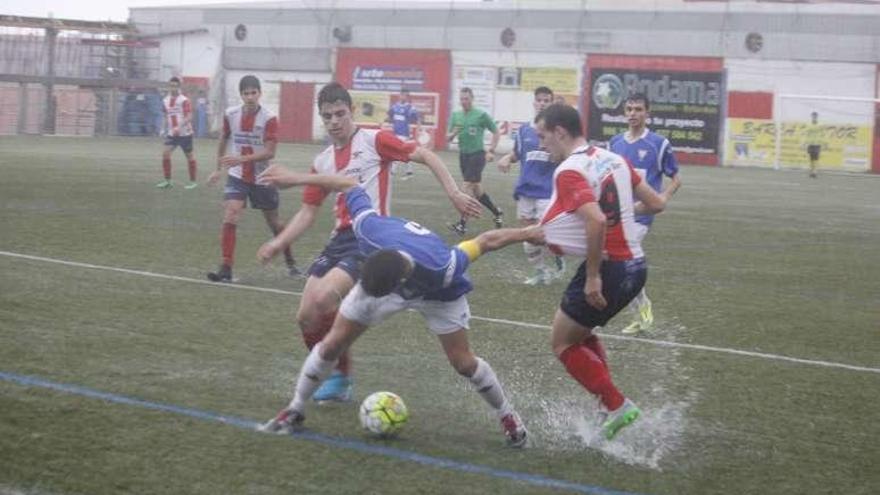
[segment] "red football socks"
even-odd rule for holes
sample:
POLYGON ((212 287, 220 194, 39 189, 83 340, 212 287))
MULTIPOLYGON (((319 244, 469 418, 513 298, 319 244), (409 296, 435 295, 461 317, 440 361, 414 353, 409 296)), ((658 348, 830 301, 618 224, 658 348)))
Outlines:
POLYGON ((624 402, 624 397, 616 388, 612 382, 605 364, 598 354, 583 344, 575 344, 564 350, 559 358, 570 375, 591 393, 598 396, 606 408, 610 411, 618 409, 624 402))
MULTIPOLYGON (((188 169, 189 177, 191 182, 196 182, 197 176, 197 161, 193 159, 188 161, 188 169)), ((169 174, 170 172, 170 163, 169 165, 169 174)))
POLYGON ((595 353, 601 360, 607 369, 608 369, 607 359, 604 347, 601 343, 596 335, 591 335, 585 339, 582 344, 584 346, 595 353))
POLYGON ((228 223, 223 223, 221 238, 221 243, 222 263, 227 266, 232 267, 233 263, 236 240, 236 224, 228 223))

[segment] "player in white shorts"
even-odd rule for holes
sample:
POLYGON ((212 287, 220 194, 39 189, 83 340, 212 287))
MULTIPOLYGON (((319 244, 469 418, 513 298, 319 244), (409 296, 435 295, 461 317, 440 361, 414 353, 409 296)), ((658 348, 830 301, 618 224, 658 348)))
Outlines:
MULTIPOLYGON (((625 158, 651 187, 658 192, 664 191, 664 176, 671 180, 665 188, 671 197, 681 185, 681 176, 672 146, 667 138, 651 131, 645 126, 649 115, 650 103, 647 96, 641 93, 629 94, 624 103, 624 113, 628 122, 628 130, 611 138, 609 142, 609 150, 625 158)), ((650 329, 654 319, 651 301, 643 288, 630 304, 630 309, 636 316, 633 321, 622 330, 623 333, 634 333, 650 329)), ((641 242, 647 234, 653 224, 653 215, 636 215, 636 232, 641 242)))
POLYGON ((368 257, 362 268, 360 280, 344 299, 330 333, 313 348, 302 367, 291 402, 263 427, 264 431, 286 433, 301 428, 306 403, 324 379, 330 375, 339 357, 368 328, 405 309, 413 309, 422 314, 430 330, 437 335, 452 367, 470 381, 499 418, 509 446, 522 447, 526 443, 527 431, 506 396, 491 366, 471 351, 466 333, 470 315, 466 295, 473 288, 466 273, 468 266, 483 253, 540 236, 540 229, 503 229, 489 232, 451 248, 440 237, 416 223, 401 218, 381 215, 373 208, 369 197, 353 178, 325 175, 286 173, 277 172, 272 174, 272 183, 281 187, 309 184, 346 192, 345 203, 353 218, 353 228, 362 252, 368 257))
MULTIPOLYGON (((317 104, 323 125, 333 142, 313 160, 311 172, 318 175, 342 175, 356 178, 372 200, 377 211, 385 216, 390 212, 394 183, 391 179, 392 162, 409 161, 423 164, 430 170, 460 214, 467 216, 480 213, 479 203, 460 190, 442 160, 434 153, 413 143, 402 143, 392 132, 360 128, 354 122, 352 98, 347 89, 337 82, 330 82, 318 92, 317 104)), ((320 207, 325 202, 332 202, 335 224, 328 243, 310 267, 296 317, 305 346, 310 349, 330 331, 340 302, 358 280, 362 256, 352 229, 352 218, 346 208, 343 195, 315 186, 308 186, 303 189, 301 207, 283 230, 260 248, 258 256, 262 258, 275 256, 283 247, 292 245, 315 223, 320 207)), ((314 396, 314 400, 321 402, 350 400, 353 388, 351 358, 347 355, 340 359, 338 369, 314 396)))
MULTIPOLYGON (((396 136, 404 143, 411 142, 417 143, 411 132, 411 126, 415 126, 415 136, 420 136, 421 132, 421 122, 419 114, 410 100, 410 93, 408 89, 403 87, 400 91, 397 101, 391 105, 387 113, 387 117, 386 121, 390 126, 396 136)), ((411 162, 397 162, 405 168, 405 172, 402 180, 406 180, 413 176, 413 168, 411 162)))
MULTIPOLYGON (((510 169, 511 163, 521 162, 520 174, 514 192, 517 208, 517 215, 521 226, 536 225, 549 204, 552 191, 552 177, 557 164, 550 161, 547 152, 541 148, 534 126, 527 123, 520 126, 514 136, 514 149, 498 161, 498 168, 506 174, 510 169)), ((555 269, 548 268, 544 263, 548 253, 546 247, 525 243, 523 245, 528 261, 534 266, 535 274, 524 281, 525 285, 549 285, 554 278, 562 277, 565 269, 563 256, 555 256, 555 269)), ((542 86, 535 89, 533 104, 536 115, 553 102, 553 93, 550 88, 542 86)))

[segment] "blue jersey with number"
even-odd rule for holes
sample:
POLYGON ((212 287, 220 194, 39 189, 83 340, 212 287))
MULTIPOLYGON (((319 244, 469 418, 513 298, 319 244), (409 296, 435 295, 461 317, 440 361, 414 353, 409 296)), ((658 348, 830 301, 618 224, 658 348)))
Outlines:
POLYGON ((392 125, 394 134, 407 139, 411 139, 410 124, 415 124, 418 120, 418 111, 409 103, 395 102, 388 111, 388 116, 392 125))
MULTIPOLYGON (((678 165, 670 143, 665 137, 645 129, 644 133, 636 140, 632 142, 627 141, 623 132, 611 138, 609 145, 610 151, 622 156, 627 160, 654 190, 660 192, 662 188, 663 176, 674 177, 678 172, 678 165)), ((636 221, 649 226, 653 221, 653 215, 636 215, 636 221)))
POLYGON ((514 198, 518 200, 521 197, 545 199, 552 197, 553 174, 557 164, 550 161, 549 153, 540 149, 540 140, 535 129, 530 124, 522 124, 514 136, 514 154, 521 164, 520 175, 514 191, 514 198))
POLYGON ((354 187, 346 195, 346 204, 350 213, 354 219, 354 232, 358 239, 360 249, 363 254, 368 256, 374 252, 383 249, 393 249, 401 252, 414 262, 414 272, 403 285, 394 291, 406 299, 421 297, 427 300, 452 301, 471 291, 473 286, 466 273, 470 260, 461 249, 449 247, 442 238, 416 223, 397 217, 379 215, 373 208, 369 196, 361 187, 354 187))

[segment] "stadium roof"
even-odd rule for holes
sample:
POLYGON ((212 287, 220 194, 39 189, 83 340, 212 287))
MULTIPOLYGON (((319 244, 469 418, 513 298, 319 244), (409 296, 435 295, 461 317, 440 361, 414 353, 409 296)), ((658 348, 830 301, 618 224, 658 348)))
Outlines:
POLYGON ((137 32, 135 27, 131 24, 105 21, 94 21, 52 18, 34 17, 10 15, 0 15, 0 26, 18 28, 67 30, 94 33, 113 33, 128 34, 137 32))
POLYGON ((133 7, 129 10, 179 10, 243 9, 252 10, 349 10, 380 9, 395 10, 399 9, 416 10, 545 10, 579 11, 583 10, 638 11, 742 12, 863 14, 868 13, 880 14, 880 0, 628 0, 624 2, 617 0, 474 0, 421 1, 415 0, 289 0, 285 1, 251 2, 220 2, 213 4, 184 4, 172 6, 133 7))

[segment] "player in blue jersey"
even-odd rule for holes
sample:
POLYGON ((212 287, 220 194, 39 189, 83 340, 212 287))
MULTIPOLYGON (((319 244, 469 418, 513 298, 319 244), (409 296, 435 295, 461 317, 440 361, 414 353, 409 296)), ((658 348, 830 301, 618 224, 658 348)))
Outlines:
POLYGON ((370 199, 353 177, 293 173, 276 166, 264 174, 263 180, 277 186, 314 185, 328 189, 346 191, 346 205, 354 220, 354 230, 362 253, 368 256, 362 268, 360 280, 343 300, 330 333, 314 347, 302 366, 291 402, 261 428, 265 432, 290 433, 301 427, 306 403, 324 379, 330 375, 338 358, 369 326, 378 324, 394 314, 409 309, 421 313, 431 331, 436 334, 452 367, 468 379, 497 415, 510 446, 521 447, 526 444, 527 430, 507 398, 495 373, 490 365, 471 351, 466 332, 470 316, 466 295, 473 288, 466 273, 468 266, 482 254, 515 242, 542 241, 540 229, 502 229, 490 231, 450 248, 442 238, 416 223, 400 218, 380 215, 373 209, 370 199))
MULTIPOLYGON (((411 103, 409 90, 403 87, 400 92, 399 99, 389 109, 387 115, 387 120, 391 125, 394 133, 399 139, 405 143, 414 141, 411 131, 411 125, 415 125, 415 136, 419 136, 421 132, 421 124, 418 112, 411 103)), ((408 180, 413 174, 413 170, 411 162, 407 162, 405 166, 405 173, 402 180, 408 180)))
MULTIPOLYGON (((611 138, 609 142, 609 150, 624 157, 657 193, 668 191, 670 199, 681 185, 679 169, 672 147, 668 139, 649 130, 645 124, 649 115, 650 103, 646 95, 641 93, 634 93, 627 97, 624 104, 624 112, 628 122, 628 130, 611 138), (671 179, 666 187, 663 186, 665 176, 671 179)), ((650 328, 653 323, 652 306, 644 288, 633 300, 629 308, 637 314, 636 319, 623 329, 623 333, 636 333, 650 328)), ((654 215, 636 215, 640 244, 652 225, 654 215)))
MULTIPOLYGON (((514 149, 498 161, 498 168, 505 173, 509 172, 512 163, 521 162, 520 174, 514 190, 514 198, 517 203, 517 213, 520 226, 537 224, 542 214, 550 203, 553 186, 553 174, 557 164, 550 161, 549 156, 540 146, 540 140, 534 127, 529 123, 524 123, 514 135, 514 149)), ((550 254, 546 247, 525 242, 523 246, 528 260, 534 267, 536 273, 523 282, 528 285, 547 285, 556 277, 560 277, 564 272, 564 257, 555 256, 555 270, 549 269, 545 264, 545 258, 550 254)), ((535 89, 533 104, 536 115, 554 102, 554 95, 552 90, 544 85, 535 89)))

